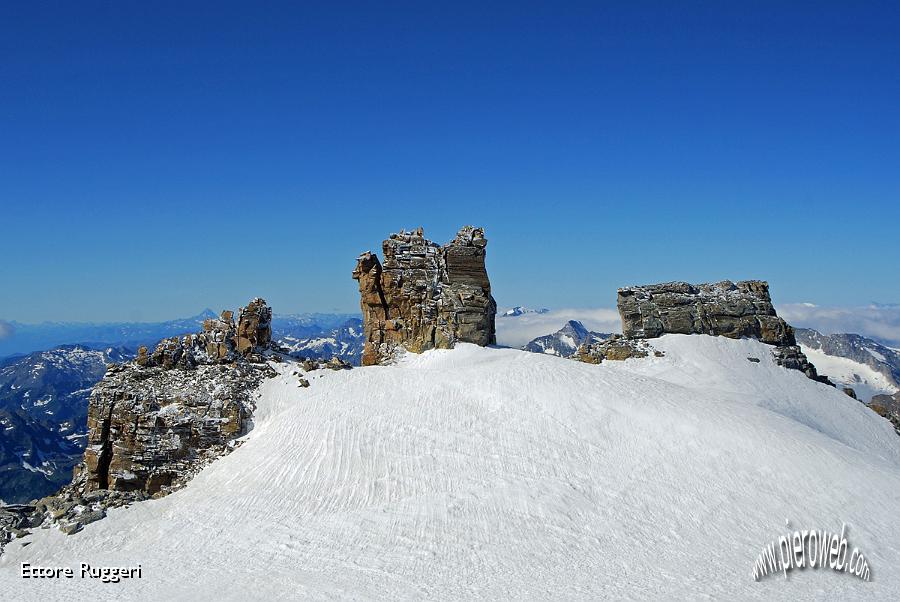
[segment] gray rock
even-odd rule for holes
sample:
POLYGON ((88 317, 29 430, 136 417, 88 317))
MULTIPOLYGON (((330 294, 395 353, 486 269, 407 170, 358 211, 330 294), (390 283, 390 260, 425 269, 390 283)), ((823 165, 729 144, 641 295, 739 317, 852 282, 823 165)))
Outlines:
POLYGON ((753 338, 773 346, 773 356, 779 365, 804 372, 811 379, 830 384, 827 378, 818 375, 814 365, 808 361, 797 344, 793 328, 777 315, 771 300, 767 282, 755 280, 734 282, 726 281, 693 285, 686 282, 674 282, 621 288, 618 292, 617 305, 622 321, 624 336, 634 339, 647 339, 669 334, 702 334, 735 338, 753 338))

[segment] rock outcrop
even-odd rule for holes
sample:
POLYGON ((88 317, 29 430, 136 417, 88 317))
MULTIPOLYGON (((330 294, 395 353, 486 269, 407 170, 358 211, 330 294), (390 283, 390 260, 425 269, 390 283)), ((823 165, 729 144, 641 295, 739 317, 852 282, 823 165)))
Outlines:
POLYGON ((772 345, 796 345, 791 327, 777 315, 769 295, 768 284, 762 281, 723 282, 695 285, 684 282, 674 282, 642 286, 619 288, 617 303, 623 326, 623 335, 628 338, 654 338, 668 333, 691 334, 703 334, 735 338, 750 337, 772 345))
POLYGON ((271 341, 271 310, 264 300, 257 298, 240 310, 237 326, 230 311, 223 311, 219 319, 206 319, 201 333, 164 339, 151 354, 143 346, 132 364, 110 364, 104 377, 93 389, 88 408, 88 443, 82 463, 76 467, 73 484, 83 492, 97 490, 140 491, 148 495, 164 493, 180 486, 207 461, 227 451, 229 442, 244 432, 247 420, 253 411, 252 391, 271 370, 263 364, 263 355, 271 341))
POLYGON ((868 405, 874 411, 890 421, 898 435, 900 435, 900 391, 892 395, 883 394, 874 396, 868 405))
POLYGON ((622 361, 631 358, 644 358, 652 354, 657 357, 664 357, 664 352, 654 349, 646 340, 625 338, 621 335, 613 334, 604 340, 596 342, 589 342, 581 345, 571 358, 587 363, 598 364, 605 360, 622 361))
POLYGON ((785 367, 802 371, 811 379, 827 382, 827 378, 818 376, 815 368, 807 359, 796 342, 793 328, 777 315, 769 294, 768 283, 756 280, 735 282, 727 281, 694 285, 684 282, 674 282, 621 288, 618 292, 617 306, 622 320, 624 337, 632 339, 651 339, 666 334, 702 334, 735 338, 753 338, 774 346, 773 354, 777 362, 785 367))
POLYGON ((102 381, 93 389, 88 410, 88 442, 83 461, 76 469, 74 482, 85 492, 98 489, 124 491, 142 491, 148 495, 168 492, 180 486, 207 462, 227 452, 230 441, 243 433, 254 408, 251 393, 266 375, 268 367, 239 361, 229 365, 200 364, 189 370, 161 366, 111 365, 102 381))
POLYGON ((353 277, 359 284, 365 341, 361 364, 369 365, 389 362, 399 347, 418 353, 433 348, 451 348, 458 342, 469 342, 484 346, 496 343, 495 326, 496 303, 491 295, 491 288, 485 266, 487 240, 482 229, 466 226, 460 230, 454 240, 442 247, 426 239, 421 228, 411 234, 404 231, 391 235, 383 244, 384 264, 372 252, 359 255, 353 277))
POLYGON ((236 326, 233 317, 233 312, 228 310, 222 312, 219 318, 211 318, 204 321, 202 332, 178 337, 163 339, 152 353, 145 347, 140 347, 135 363, 143 367, 161 367, 165 369, 177 368, 190 369, 202 364, 221 363, 232 363, 239 358, 248 358, 269 347, 272 336, 271 325, 273 312, 263 299, 255 298, 245 307, 240 308, 238 321, 236 326))
MULTIPOLYGON (((88 441, 82 461, 75 467, 73 481, 55 495, 33 501, 29 506, 5 508, 0 513, 0 546, 25 528, 57 524, 65 533, 75 533, 86 524, 104 517, 107 509, 166 494, 178 489, 210 462, 236 447, 235 439, 246 432, 255 404, 255 390, 264 378, 276 375, 266 360, 278 358, 270 354, 272 312, 264 300, 257 298, 239 311, 236 325, 231 311, 224 311, 218 319, 206 319, 202 332, 162 340, 151 353, 143 346, 133 362, 109 365, 102 380, 92 390, 88 406, 88 441)), ((350 367, 339 359, 327 366, 336 369, 350 367)))

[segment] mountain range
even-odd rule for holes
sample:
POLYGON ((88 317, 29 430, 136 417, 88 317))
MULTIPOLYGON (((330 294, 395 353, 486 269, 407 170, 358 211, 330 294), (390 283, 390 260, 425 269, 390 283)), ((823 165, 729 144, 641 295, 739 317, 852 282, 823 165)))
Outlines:
POLYGON ((134 356, 133 350, 122 347, 94 349, 81 345, 66 345, 54 349, 0 361, 0 498, 10 502, 22 502, 51 493, 71 480, 71 471, 85 447, 87 407, 91 389, 104 374, 108 363, 125 361, 134 356))
MULTIPOLYGON (((159 322, 122 322, 104 323, 48 322, 33 324, 10 322, 10 334, 0 340, 0 358, 50 349, 60 345, 80 344, 95 348, 107 346, 121 346, 135 349, 142 345, 150 346, 162 339, 201 330, 205 320, 219 317, 217 313, 208 308, 191 317, 159 322)), ((322 313, 306 313, 275 315, 272 322, 273 335, 276 339, 287 336, 302 338, 318 335, 325 330, 329 331, 354 318, 359 318, 358 314, 322 313)))
POLYGON ((892 395, 900 391, 900 352, 884 345, 873 339, 856 334, 823 334, 815 330, 796 328, 795 333, 797 340, 804 352, 821 373, 825 374, 834 382, 840 386, 853 388, 858 398, 867 404, 875 395, 892 395))

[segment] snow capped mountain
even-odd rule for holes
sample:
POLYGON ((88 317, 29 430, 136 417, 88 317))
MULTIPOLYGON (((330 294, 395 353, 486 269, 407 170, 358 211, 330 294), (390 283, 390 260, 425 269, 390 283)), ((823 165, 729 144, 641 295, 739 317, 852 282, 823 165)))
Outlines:
POLYGON ((362 327, 362 320, 354 317, 349 319, 338 327, 326 332, 314 332, 311 336, 301 337, 289 335, 283 336, 277 340, 278 345, 290 352, 291 356, 311 359, 320 359, 327 360, 336 356, 353 365, 359 365, 364 343, 364 337, 362 327))
POLYGON ((509 309, 498 313, 498 318, 509 317, 516 317, 528 314, 547 314, 550 310, 546 308, 534 309, 521 306, 516 306, 509 309))
POLYGON ((0 361, 0 497, 12 502, 22 502, 51 493, 71 479, 71 469, 80 458, 84 448, 86 432, 87 401, 93 385, 102 378, 108 363, 125 361, 134 355, 126 348, 91 349, 81 345, 66 345, 54 349, 0 361))
POLYGON ((852 387, 860 400, 867 403, 876 395, 892 395, 900 390, 900 353, 873 340, 856 334, 836 334, 826 335, 814 330, 806 329, 796 329, 796 338, 804 352, 822 374, 826 375, 834 382, 840 386, 852 387))
POLYGON ((105 346, 137 348, 141 345, 152 345, 164 338, 198 331, 206 319, 218 316, 215 312, 207 308, 195 316, 167 321, 150 323, 139 322, 85 323, 47 322, 39 324, 24 324, 13 322, 14 336, 0 340, 0 357, 15 354, 30 353, 34 351, 47 349, 60 345, 78 343, 95 349, 105 346))
POLYGON ((359 318, 359 314, 325 313, 312 313, 274 315, 272 323, 273 336, 275 340, 287 337, 306 338, 323 334, 338 329, 350 321, 359 318))
MULTIPOLYGON (((143 345, 152 346, 164 338, 200 331, 205 320, 218 317, 219 314, 208 308, 193 317, 150 323, 71 323, 49 322, 38 324, 11 323, 14 336, 0 339, 0 357, 16 354, 28 353, 64 344, 80 343, 97 349, 105 345, 134 348, 143 345)), ((274 316, 272 326, 276 338, 287 336, 308 337, 337 328, 348 320, 360 317, 356 314, 300 313, 274 316)))
POLYGON ((526 351, 549 354, 564 357, 569 357, 575 353, 580 345, 585 343, 590 344, 604 340, 610 336, 609 334, 588 331, 580 321, 570 320, 561 329, 554 333, 535 338, 522 348, 526 351))
POLYGON ((758 342, 697 335, 667 335, 653 341, 666 356, 590 365, 523 351, 466 345, 402 357, 398 365, 298 374, 297 364, 271 364, 280 374, 260 387, 253 429, 235 451, 210 465, 183 489, 166 497, 116 509, 71 537, 49 528, 8 544, 0 563, 0 587, 8 599, 184 599, 199 596, 219 600, 258 599, 814 599, 900 599, 900 583, 891 573, 900 561, 900 524, 895 517, 900 480, 900 441, 889 422, 839 391, 776 365, 769 347, 758 342), (786 518, 793 528, 838 530, 846 523, 851 545, 865 552, 875 577, 870 583, 826 570, 800 570, 754 582, 750 569, 763 546, 785 532, 786 518), (109 586, 98 579, 21 579, 21 562, 44 566, 142 566, 143 577, 109 586))

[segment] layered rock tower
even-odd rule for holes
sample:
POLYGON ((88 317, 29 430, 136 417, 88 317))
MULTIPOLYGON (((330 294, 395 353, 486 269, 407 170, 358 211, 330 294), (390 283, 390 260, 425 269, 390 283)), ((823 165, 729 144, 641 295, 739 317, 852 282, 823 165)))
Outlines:
POLYGON ((362 365, 382 364, 390 361, 399 347, 418 353, 433 348, 451 348, 458 342, 467 342, 484 346, 496 343, 495 324, 496 306, 485 266, 487 240, 481 227, 464 226, 449 244, 440 246, 424 238, 422 228, 409 233, 402 230, 382 242, 384 264, 371 251, 359 255, 352 277, 359 282, 365 341, 362 359, 362 365))

